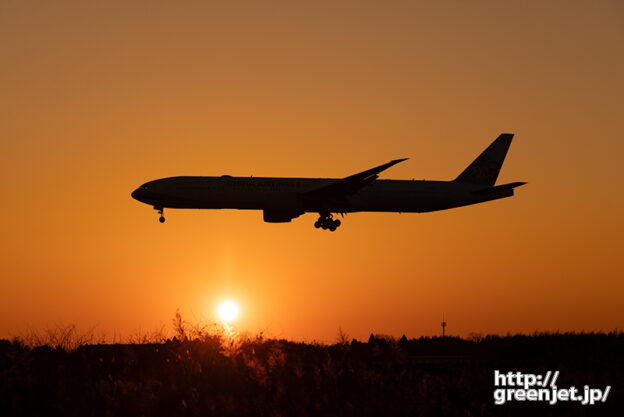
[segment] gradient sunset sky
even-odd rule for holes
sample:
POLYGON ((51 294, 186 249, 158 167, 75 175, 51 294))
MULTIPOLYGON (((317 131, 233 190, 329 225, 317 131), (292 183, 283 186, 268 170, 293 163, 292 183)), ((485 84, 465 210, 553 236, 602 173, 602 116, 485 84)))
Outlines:
POLYGON ((44 329, 68 322, 112 336, 170 327, 176 307, 188 321, 213 320, 220 299, 237 300, 241 313, 235 329, 291 339, 333 341, 340 326, 350 337, 367 338, 370 332, 412 337, 439 334, 443 312, 451 335, 546 331, 607 331, 624 327, 624 190, 624 3, 615 1, 422 2, 164 1, 3 1, 0 5, 0 173, 2 229, 0 240, 0 338, 15 336, 29 328, 44 329), (411 158, 383 173, 382 178, 452 180, 501 132, 516 133, 498 182, 528 181, 513 198, 428 214, 349 214, 335 233, 313 229, 316 214, 307 214, 288 224, 265 224, 259 211, 167 210, 167 223, 159 225, 155 211, 129 197, 134 188, 151 179, 177 175, 343 177, 397 158, 411 158))

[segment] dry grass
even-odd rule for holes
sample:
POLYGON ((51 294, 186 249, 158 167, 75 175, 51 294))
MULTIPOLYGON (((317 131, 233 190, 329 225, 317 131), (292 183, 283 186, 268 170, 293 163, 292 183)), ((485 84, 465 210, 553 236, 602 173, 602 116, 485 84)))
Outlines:
MULTIPOLYGON (((542 371, 546 369, 560 369, 562 384, 603 387, 608 383, 614 385, 609 402, 597 412, 618 410, 618 399, 624 398, 623 388, 616 384, 623 378, 624 359, 621 354, 624 333, 544 334, 505 336, 474 336, 469 340, 452 337, 397 340, 391 336, 374 335, 368 343, 349 341, 345 332, 339 329, 337 343, 331 345, 268 339, 262 336, 231 335, 214 323, 187 323, 176 310, 168 337, 164 329, 148 334, 137 333, 128 339, 129 344, 100 344, 104 339, 93 336, 93 331, 80 333, 74 325, 57 327, 45 332, 29 332, 27 336, 14 342, 0 341, 0 415, 269 415, 273 416, 338 415, 344 416, 385 415, 494 415, 501 410, 492 404, 492 369, 542 371)), ((508 415, 540 415, 540 409, 525 408, 508 415)), ((544 409, 567 415, 579 410, 559 406, 544 409)))

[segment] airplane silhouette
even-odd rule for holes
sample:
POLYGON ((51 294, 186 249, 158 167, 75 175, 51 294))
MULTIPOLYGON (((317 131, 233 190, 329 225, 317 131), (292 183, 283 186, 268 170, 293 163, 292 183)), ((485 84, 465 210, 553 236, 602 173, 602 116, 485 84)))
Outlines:
POLYGON ((131 194, 134 199, 154 207, 160 215, 159 222, 164 223, 164 208, 191 209, 235 209, 262 210, 264 221, 273 223, 288 222, 307 212, 319 213, 319 217, 313 226, 334 231, 342 223, 332 215, 356 212, 428 212, 464 206, 513 196, 513 189, 527 183, 515 182, 494 186, 514 134, 503 133, 484 150, 458 177, 451 181, 402 180, 379 180, 378 176, 383 171, 407 159, 397 159, 373 168, 341 179, 306 178, 236 177, 225 175, 219 177, 187 176, 168 177, 148 182, 142 185, 131 194))

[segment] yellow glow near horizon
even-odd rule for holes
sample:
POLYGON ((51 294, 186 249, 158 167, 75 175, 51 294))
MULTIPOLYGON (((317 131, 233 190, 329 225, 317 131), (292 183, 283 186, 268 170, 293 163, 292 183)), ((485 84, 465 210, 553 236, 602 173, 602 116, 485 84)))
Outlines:
POLYGON ((228 300, 221 303, 218 308, 218 314, 222 321, 226 322, 230 322, 236 319, 239 313, 239 309, 236 303, 228 300))

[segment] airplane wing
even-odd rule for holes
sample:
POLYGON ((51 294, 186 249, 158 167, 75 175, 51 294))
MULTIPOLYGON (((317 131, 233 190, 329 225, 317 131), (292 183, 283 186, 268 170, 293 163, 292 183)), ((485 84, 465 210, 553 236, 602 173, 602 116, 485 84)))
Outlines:
POLYGON ((316 199, 319 198, 340 198, 357 192, 365 186, 378 178, 379 173, 399 163, 408 159, 407 158, 393 160, 387 163, 365 171, 337 180, 331 182, 303 193, 304 197, 316 199))

